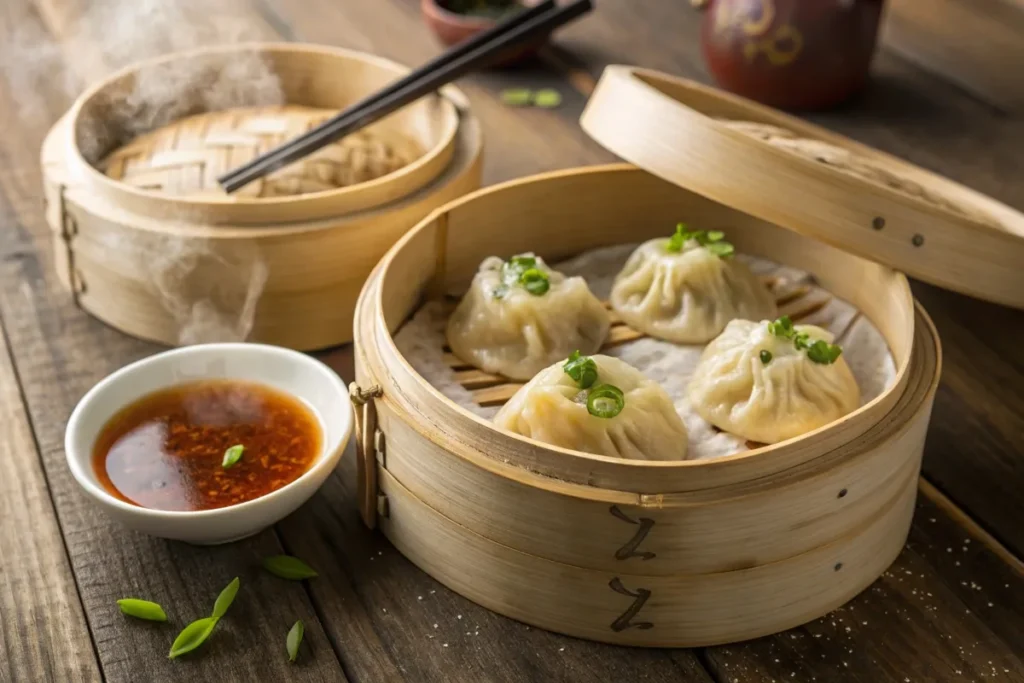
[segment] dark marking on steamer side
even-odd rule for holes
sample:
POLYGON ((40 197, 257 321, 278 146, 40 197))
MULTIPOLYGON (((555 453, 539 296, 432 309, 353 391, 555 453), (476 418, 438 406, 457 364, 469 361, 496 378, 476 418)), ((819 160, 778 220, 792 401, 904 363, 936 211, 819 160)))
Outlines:
POLYGON ((615 559, 623 560, 638 556, 645 561, 656 557, 656 553, 647 551, 637 552, 639 545, 643 542, 655 523, 653 519, 642 517, 637 521, 628 516, 616 505, 612 505, 609 510, 614 517, 633 525, 640 525, 631 539, 615 552, 615 559))
POLYGON ((654 624, 650 622, 632 622, 651 595, 651 590, 639 588, 634 592, 626 588, 617 576, 609 582, 609 587, 614 591, 620 594, 635 598, 633 602, 627 610, 610 625, 611 629, 616 632, 620 632, 630 628, 645 630, 653 628, 654 624))

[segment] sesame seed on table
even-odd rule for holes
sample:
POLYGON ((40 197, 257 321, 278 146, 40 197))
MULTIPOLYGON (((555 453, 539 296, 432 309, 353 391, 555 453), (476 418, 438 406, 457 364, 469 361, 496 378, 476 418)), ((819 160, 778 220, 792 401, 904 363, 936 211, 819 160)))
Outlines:
MULTIPOLYGON (((309 502, 270 530, 227 546, 197 547, 126 531, 110 521, 82 494, 64 463, 63 434, 72 407, 98 380, 125 364, 163 349, 112 330, 80 310, 60 286, 42 205, 39 152, 44 135, 84 86, 141 55, 244 39, 324 43, 371 52, 415 66, 440 50, 420 18, 419 0, 169 0, 165 3, 92 3, 87 0, 5 0, 0 14, 0 109, 6 135, 0 136, 0 601, 0 681, 341 681, 364 682, 673 681, 759 683, 774 681, 1024 681, 1024 452, 1019 441, 1024 432, 1024 313, 914 281, 912 289, 934 320, 943 344, 943 370, 926 445, 917 508, 906 548, 889 570, 861 595, 829 615, 783 633, 743 643, 696 649, 629 649, 560 636, 491 613, 433 580, 362 523, 356 505, 354 445, 350 444, 338 470, 309 502), (207 611, 220 590, 238 575, 242 587, 229 613, 202 651, 170 661, 166 651, 179 628, 207 611), (111 44, 113 34, 127 30, 109 12, 114 5, 137 6, 135 32, 146 36, 147 21, 172 20, 180 27, 152 45, 111 44), (320 576, 300 583, 283 581, 259 569, 262 559, 283 553, 304 559, 320 576), (142 597, 162 604, 172 626, 129 621, 115 603, 123 597, 142 597), (284 638, 297 619, 306 627, 298 661, 289 664, 284 638)), ((598 0, 594 14, 564 30, 540 58, 519 68, 470 76, 460 81, 484 127, 486 184, 548 170, 615 160, 580 129, 577 120, 605 64, 635 64, 710 82, 698 45, 700 16, 686 1, 598 0), (502 90, 526 87, 560 92, 558 107, 523 109, 502 103, 502 90)), ((884 37, 867 91, 847 106, 808 117, 817 124, 907 159, 1024 211, 1024 113, 1010 97, 967 89, 907 43, 911 28, 903 17, 900 30, 884 37)), ((316 354, 347 380, 353 379, 353 348, 345 346, 316 354)))

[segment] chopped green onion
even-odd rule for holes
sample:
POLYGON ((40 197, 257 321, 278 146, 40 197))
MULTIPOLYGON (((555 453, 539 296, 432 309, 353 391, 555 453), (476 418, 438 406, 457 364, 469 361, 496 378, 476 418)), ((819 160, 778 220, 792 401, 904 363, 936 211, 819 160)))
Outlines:
POLYGON ((520 277, 520 281, 525 289, 532 294, 538 296, 542 295, 550 289, 550 284, 548 276, 539 269, 533 268, 523 273, 520 277))
POLYGON ((570 376, 578 384, 581 389, 586 389, 591 387, 597 380, 598 375, 595 361, 591 358, 587 356, 581 356, 580 352, 576 350, 570 356, 567 361, 563 366, 564 372, 570 376))
POLYGON ((679 223, 676 227, 675 233, 670 237, 668 243, 665 248, 667 252, 677 253, 681 251, 689 234, 686 230, 686 223, 679 223))
POLYGON ((317 577, 318 573, 311 567, 300 559, 292 556, 284 555, 276 555, 264 559, 262 565, 266 570, 275 575, 282 578, 292 580, 300 580, 317 577))
POLYGON ((831 344, 822 340, 816 340, 808 349, 808 355, 809 359, 816 363, 828 365, 834 363, 842 353, 842 349, 837 345, 831 344))
POLYGON ((224 616, 234 600, 239 588, 240 584, 239 578, 235 577, 222 591, 218 596, 215 603, 211 617, 219 619, 224 616))
POLYGON ((832 364, 838 359, 842 352, 841 347, 822 340, 811 340, 809 333, 796 331, 791 320, 788 316, 782 316, 776 320, 768 323, 768 331, 775 336, 792 341, 794 346, 798 350, 807 350, 809 359, 818 364, 832 364))
POLYGON ((510 258, 507 262, 508 267, 514 269, 518 274, 528 269, 536 267, 537 259, 531 256, 518 255, 510 258))
POLYGON ((772 360, 773 357, 770 351, 765 350, 761 350, 759 355, 761 362, 765 365, 769 364, 772 360))
POLYGON ((681 253, 687 241, 694 240, 702 247, 714 255, 724 259, 731 257, 735 252, 734 245, 724 241, 725 234, 721 231, 705 231, 701 230, 689 231, 685 223, 679 223, 676 227, 676 231, 670 238, 665 248, 668 253, 681 253))
POLYGON ((542 89, 533 94, 532 102, 534 106, 542 108, 556 108, 562 103, 562 96, 557 90, 551 89, 542 89))
POLYGON ((521 286, 533 295, 540 296, 550 290, 550 279, 548 273, 538 267, 538 261, 535 257, 519 255, 512 257, 502 265, 501 274, 502 283, 491 292, 493 296, 500 299, 505 297, 513 286, 521 286))
POLYGON ((734 254, 735 250, 733 245, 729 243, 720 241, 718 242, 714 242, 704 245, 704 248, 712 254, 720 258, 725 259, 730 257, 734 254))
POLYGON ((788 316, 784 315, 774 321, 768 323, 768 331, 775 336, 787 339, 791 339, 794 331, 791 319, 788 316))
POLYGON ((168 655, 172 659, 196 649, 206 641, 212 633, 219 620, 215 617, 207 617, 192 622, 183 629, 176 638, 168 655))
POLYGON ((503 103, 510 106, 523 107, 530 105, 534 97, 533 91, 526 89, 518 88, 516 89, 508 89, 501 92, 500 96, 503 103))
POLYGON ((299 650, 304 634, 304 625, 302 621, 298 619, 289 631, 286 638, 286 647, 289 658, 289 662, 295 662, 297 658, 299 650))
POLYGON ((602 418, 613 418, 623 410, 625 403, 624 394, 619 388, 609 384, 602 384, 590 390, 587 399, 587 409, 590 414, 602 418))
POLYGON ((127 615, 146 620, 163 622, 167 621, 167 617, 162 607, 158 604, 154 602, 138 599, 129 598, 117 600, 117 604, 122 612, 127 615))
POLYGON ((227 469, 235 465, 242 457, 244 450, 244 446, 240 444, 236 444, 227 449, 224 454, 222 462, 222 468, 227 469))

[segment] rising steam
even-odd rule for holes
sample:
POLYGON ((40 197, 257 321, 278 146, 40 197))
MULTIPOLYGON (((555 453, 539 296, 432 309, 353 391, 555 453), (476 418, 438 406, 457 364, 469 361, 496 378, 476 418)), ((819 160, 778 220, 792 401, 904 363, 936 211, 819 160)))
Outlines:
MULTIPOLYGON (((125 66, 165 54, 206 47, 272 39, 273 33, 230 0, 93 0, 79 4, 79 11, 53 9, 50 2, 39 5, 39 14, 12 18, 11 24, 20 27, 0 47, 0 71, 18 97, 21 125, 55 122, 59 115, 52 103, 63 97, 69 105, 88 85, 125 66)), ((176 323, 179 344, 244 340, 252 330, 256 308, 268 276, 265 260, 254 243, 161 236, 139 230, 100 239, 113 243, 99 245, 110 258, 120 259, 117 270, 128 273, 159 302, 176 323)), ((198 111, 283 102, 279 79, 256 53, 211 64, 171 62, 140 77, 80 132, 78 143, 85 157, 93 163, 132 137, 198 111)))

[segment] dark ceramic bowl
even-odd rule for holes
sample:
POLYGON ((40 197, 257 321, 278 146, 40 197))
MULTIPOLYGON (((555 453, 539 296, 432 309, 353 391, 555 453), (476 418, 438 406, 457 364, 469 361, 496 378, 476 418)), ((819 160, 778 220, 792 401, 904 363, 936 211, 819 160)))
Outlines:
MULTIPOLYGON (((499 22, 495 19, 458 14, 445 8, 443 0, 421 0, 421 12, 425 22, 444 45, 452 46, 493 27, 499 22)), ((493 66, 508 66, 520 63, 534 57, 538 51, 547 41, 543 39, 534 44, 518 49, 496 62, 493 66)))

